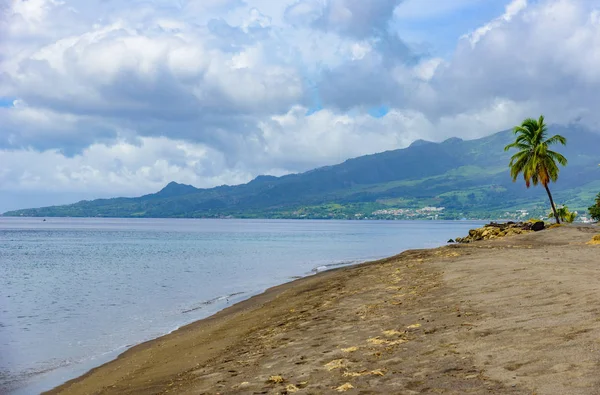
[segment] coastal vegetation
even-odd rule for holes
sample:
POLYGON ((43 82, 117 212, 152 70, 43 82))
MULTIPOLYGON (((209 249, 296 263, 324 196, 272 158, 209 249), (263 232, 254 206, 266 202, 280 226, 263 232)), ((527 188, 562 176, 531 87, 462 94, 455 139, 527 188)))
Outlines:
POLYGON ((559 171, 558 164, 566 167, 567 159, 561 154, 549 149, 550 145, 557 144, 566 145, 567 141, 565 137, 557 134, 547 139, 548 129, 542 114, 538 120, 531 118, 524 120, 522 124, 514 128, 514 133, 516 137, 515 141, 505 147, 505 151, 515 148, 518 152, 511 157, 509 165, 511 176, 514 182, 522 173, 527 189, 532 185, 536 186, 540 184, 545 188, 557 223, 560 223, 560 217, 558 212, 554 203, 553 197, 548 186, 549 182, 557 182, 559 171))
MULTIPOLYGON (((558 215, 561 221, 568 223, 573 223, 577 217, 578 213, 574 211, 572 212, 569 210, 567 206, 563 205, 556 208, 556 212, 558 215)), ((550 212, 547 217, 553 217, 554 213, 555 212, 550 212)))
POLYGON ((595 203, 593 206, 589 207, 589 212, 593 220, 600 221, 600 192, 596 197, 595 203))

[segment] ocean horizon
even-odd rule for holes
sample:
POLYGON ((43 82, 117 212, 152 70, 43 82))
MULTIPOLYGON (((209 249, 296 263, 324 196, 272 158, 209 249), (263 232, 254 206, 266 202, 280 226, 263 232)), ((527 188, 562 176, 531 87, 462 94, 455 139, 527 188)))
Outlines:
POLYGON ((206 317, 274 286, 336 267, 345 266, 395 255, 408 249, 431 248, 445 244, 448 239, 463 235, 482 221, 362 221, 193 219, 20 218, 0 217, 0 375, 0 393, 29 394, 48 390, 111 360, 132 346, 171 332, 182 326, 206 317))

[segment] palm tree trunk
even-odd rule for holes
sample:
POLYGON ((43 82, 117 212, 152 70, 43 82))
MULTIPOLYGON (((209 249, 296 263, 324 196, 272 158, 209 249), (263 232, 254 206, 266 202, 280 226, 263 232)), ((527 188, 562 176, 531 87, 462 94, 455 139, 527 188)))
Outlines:
POLYGON ((551 205, 556 221, 557 224, 560 224, 560 220, 554 203, 553 198, 549 189, 547 183, 545 183, 544 186, 548 195, 551 205))

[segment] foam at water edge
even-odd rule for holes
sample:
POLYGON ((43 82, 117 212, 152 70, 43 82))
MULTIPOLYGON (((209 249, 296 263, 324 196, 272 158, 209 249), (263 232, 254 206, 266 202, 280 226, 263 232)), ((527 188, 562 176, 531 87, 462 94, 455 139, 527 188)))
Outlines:
POLYGON ((244 294, 246 292, 235 292, 237 293, 227 294, 229 295, 220 296, 204 301, 200 302, 197 306, 184 310, 180 313, 184 314, 196 311, 201 309, 207 306, 214 304, 218 302, 227 300, 230 298, 244 294))

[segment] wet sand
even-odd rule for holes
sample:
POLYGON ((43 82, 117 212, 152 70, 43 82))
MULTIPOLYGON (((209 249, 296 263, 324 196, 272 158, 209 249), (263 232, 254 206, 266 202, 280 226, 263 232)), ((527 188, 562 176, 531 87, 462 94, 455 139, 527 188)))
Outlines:
POLYGON ((388 259, 323 273, 280 286, 168 335, 132 348, 117 359, 49 392, 53 394, 268 394, 374 393, 395 394, 600 394, 600 246, 587 244, 600 229, 588 227, 562 227, 537 233, 464 245, 453 245, 437 249, 409 251, 388 259))

